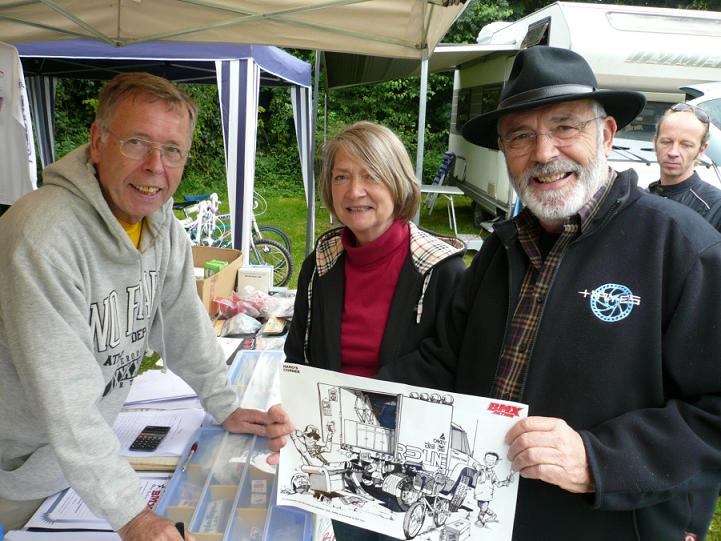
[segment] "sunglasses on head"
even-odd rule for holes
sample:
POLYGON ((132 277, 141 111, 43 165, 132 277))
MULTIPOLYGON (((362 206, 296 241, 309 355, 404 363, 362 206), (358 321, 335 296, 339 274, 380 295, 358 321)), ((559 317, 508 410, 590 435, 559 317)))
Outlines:
POLYGON ((686 103, 677 103, 670 108, 671 111, 676 112, 692 111, 700 122, 706 124, 710 124, 710 119, 708 115, 704 110, 697 107, 693 105, 686 103))

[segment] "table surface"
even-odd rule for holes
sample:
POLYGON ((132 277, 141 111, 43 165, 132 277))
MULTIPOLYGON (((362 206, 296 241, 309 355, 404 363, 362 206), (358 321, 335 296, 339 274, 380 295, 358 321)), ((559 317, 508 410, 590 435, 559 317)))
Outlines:
POLYGON ((434 193, 448 195, 464 195, 464 193, 461 189, 456 186, 427 184, 420 185, 420 189, 422 193, 434 193))

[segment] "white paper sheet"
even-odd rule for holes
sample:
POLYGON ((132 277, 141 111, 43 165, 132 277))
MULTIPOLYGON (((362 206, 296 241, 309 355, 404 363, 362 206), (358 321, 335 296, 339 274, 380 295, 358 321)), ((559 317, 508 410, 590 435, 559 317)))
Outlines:
MULTIPOLYGON (((96 516, 86 505, 74 489, 70 488, 47 498, 26 525, 26 528, 112 530, 111 526, 103 519, 96 516)), ((154 508, 165 490, 171 476, 169 473, 149 473, 139 475, 141 487, 140 491, 147 501, 150 508, 154 508)))
POLYGON ((205 412, 201 409, 181 410, 124 411, 119 414, 113 426, 121 445, 121 455, 129 457, 172 456, 180 456, 187 447, 205 417, 205 412), (129 446, 146 425, 168 426, 172 428, 154 452, 144 452, 130 451, 129 446))
POLYGON ((165 373, 161 370, 152 369, 146 371, 135 378, 132 385, 126 400, 126 404, 133 404, 196 397, 195 391, 183 380, 168 369, 165 373))
POLYGON ((414 539, 427 541, 458 540, 511 541, 518 482, 506 457, 508 447, 504 442, 505 433, 521 418, 527 416, 528 408, 522 404, 407 386, 286 363, 282 366, 280 378, 283 403, 297 429, 288 445, 282 449, 278 475, 278 505, 290 505, 401 539, 414 539))
POLYGON ((201 400, 196 397, 194 398, 184 398, 149 402, 131 403, 133 404, 126 403, 122 406, 124 410, 169 410, 192 409, 197 409, 202 408, 201 400))

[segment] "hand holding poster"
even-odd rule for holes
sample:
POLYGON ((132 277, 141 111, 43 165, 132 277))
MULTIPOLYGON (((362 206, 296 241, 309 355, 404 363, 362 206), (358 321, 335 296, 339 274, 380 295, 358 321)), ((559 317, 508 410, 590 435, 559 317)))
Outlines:
POLYGON ((523 404, 457 394, 358 377, 292 364, 283 364, 281 376, 281 390, 284 408, 290 412, 297 430, 291 436, 291 443, 282 449, 278 475, 278 504, 295 506, 357 526, 402 539, 443 541, 486 540, 511 540, 518 482, 506 456, 505 434, 519 419, 527 416, 527 407, 523 404))

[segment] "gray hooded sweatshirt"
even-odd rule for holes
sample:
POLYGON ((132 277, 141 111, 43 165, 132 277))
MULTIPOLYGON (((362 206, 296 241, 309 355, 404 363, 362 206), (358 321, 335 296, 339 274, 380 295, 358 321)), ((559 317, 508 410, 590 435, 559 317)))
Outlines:
POLYGON ((103 198, 87 146, 80 147, 46 169, 42 188, 20 199, 0 220, 0 497, 15 500, 38 499, 72 486, 96 514, 107 519, 116 530, 127 523, 145 507, 136 474, 119 452, 119 442, 112 428, 147 348, 160 352, 169 367, 198 392, 205 409, 221 422, 238 406, 237 395, 229 384, 224 357, 196 291, 190 245, 181 224, 173 217, 171 200, 145 220, 140 249, 136 249, 103 198))

